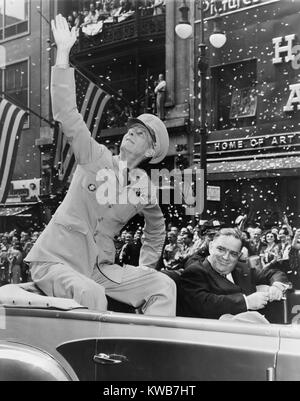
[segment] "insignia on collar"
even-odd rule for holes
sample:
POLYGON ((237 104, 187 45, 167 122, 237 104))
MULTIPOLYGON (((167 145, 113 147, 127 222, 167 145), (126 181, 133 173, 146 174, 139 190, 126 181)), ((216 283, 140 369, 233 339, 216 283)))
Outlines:
POLYGON ((136 196, 139 197, 140 197, 141 193, 142 192, 138 189, 137 191, 136 189, 136 196))
POLYGON ((94 192, 96 190, 96 186, 93 184, 89 184, 88 187, 89 191, 94 192))

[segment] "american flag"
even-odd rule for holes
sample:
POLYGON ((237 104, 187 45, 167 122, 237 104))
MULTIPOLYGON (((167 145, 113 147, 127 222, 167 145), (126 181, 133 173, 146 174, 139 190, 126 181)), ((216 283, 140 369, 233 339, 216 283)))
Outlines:
MULTIPOLYGON (((76 92, 76 97, 77 107, 83 118, 91 134, 94 139, 99 133, 99 129, 104 109, 111 97, 109 94, 90 81, 87 77, 77 70, 75 70, 76 92)), ((70 178, 71 178, 76 166, 74 154, 60 127, 56 131, 54 146, 56 150, 55 155, 54 166, 58 171, 58 179, 62 187, 70 178)))
POLYGON ((0 203, 5 203, 8 193, 11 180, 15 165, 20 135, 26 119, 27 112, 5 99, 0 101, 0 203))

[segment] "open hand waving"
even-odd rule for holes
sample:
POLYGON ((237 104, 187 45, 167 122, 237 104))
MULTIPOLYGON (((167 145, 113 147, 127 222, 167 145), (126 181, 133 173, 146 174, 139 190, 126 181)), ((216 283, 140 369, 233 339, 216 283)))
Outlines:
POLYGON ((70 30, 67 22, 65 18, 60 14, 56 16, 55 21, 53 19, 51 22, 52 30, 57 48, 59 50, 61 50, 70 51, 76 41, 76 28, 74 27, 70 30))

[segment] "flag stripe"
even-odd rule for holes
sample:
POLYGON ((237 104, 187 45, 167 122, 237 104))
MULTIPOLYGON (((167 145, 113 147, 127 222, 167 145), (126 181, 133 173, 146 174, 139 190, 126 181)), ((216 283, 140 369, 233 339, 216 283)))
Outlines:
MULTIPOLYGON (((94 98, 93 100, 92 98, 92 104, 91 106, 89 115, 86 121, 87 121, 87 126, 92 127, 92 123, 94 119, 95 109, 96 111, 99 99, 101 100, 103 96, 103 92, 97 91, 96 92, 94 98)), ((98 107, 99 109, 99 106, 98 107)))
MULTIPOLYGON (((0 141, 1 139, 1 138, 4 133, 4 125, 6 116, 9 109, 9 105, 7 101, 3 100, 2 100, 0 104, 0 114, 1 118, 0 119, 0 129, 1 127, 0 134, 0 141)), ((1 152, 0 154, 1 156, 1 152)))
MULTIPOLYGON (((103 92, 97 103, 97 107, 96 105, 99 115, 102 116, 103 114, 103 109, 101 106, 101 105, 104 101, 105 104, 105 97, 108 95, 104 92, 103 92)), ((91 133, 93 138, 95 138, 95 135, 93 135, 94 130, 97 125, 99 119, 100 122, 101 118, 98 117, 98 115, 94 113, 93 119, 91 125, 91 133)))
POLYGON ((25 122, 27 113, 18 107, 4 99, 0 103, 0 125, 1 129, 0 136, 0 202, 4 203, 6 199, 15 164, 20 134, 25 122))
POLYGON ((84 116, 84 120, 87 124, 87 122, 91 113, 91 109, 93 102, 93 100, 96 95, 98 91, 101 92, 100 90, 96 89, 98 88, 94 86, 90 96, 87 103, 87 107, 85 113, 85 114, 82 113, 84 116))
POLYGON ((7 119, 5 124, 4 125, 3 136, 1 142, 0 149, 0 153, 2 156, 0 166, 0 177, 4 178, 3 177, 3 175, 6 163, 6 158, 8 154, 9 148, 11 143, 14 139, 13 135, 15 134, 15 130, 14 129, 16 121, 17 118, 19 113, 18 109, 14 107, 10 107, 9 111, 7 114, 7 119))
POLYGON ((63 138, 64 150, 63 148, 62 162, 64 163, 67 157, 68 153, 70 149, 70 145, 67 141, 65 135, 63 138))
MULTIPOLYGON (((107 94, 104 99, 99 109, 98 115, 101 116, 108 101, 110 100, 111 96, 107 94)), ((101 118, 98 117, 93 130, 92 135, 95 139, 98 132, 100 124, 101 118)))
MULTIPOLYGON (((9 140, 10 136, 9 127, 11 130, 11 125, 13 122, 12 117, 13 119, 13 115, 16 110, 15 106, 10 106, 8 103, 8 108, 5 108, 4 122, 3 127, 0 144, 0 150, 1 160, 0 167, 3 163, 3 160, 5 163, 5 156, 6 158, 5 149, 5 145, 8 137, 9 140)), ((2 183, 2 176, 0 173, 1 181, 2 183)), ((0 172, 1 171, 1 167, 0 168, 0 172)))
MULTIPOLYGON (((76 88, 76 100, 78 109, 82 116, 93 138, 95 138, 100 126, 100 122, 106 105, 111 96, 90 81, 87 77, 77 70, 75 70, 76 88)), ((75 169, 76 165, 75 158, 70 145, 67 141, 65 136, 61 139, 61 130, 57 130, 56 147, 55 165, 59 168, 59 179, 63 185, 75 169)))
POLYGON ((27 118, 27 113, 23 114, 19 113, 17 118, 18 122, 18 126, 14 128, 16 128, 15 143, 10 142, 12 143, 11 144, 9 151, 9 156, 11 153, 11 161, 9 165, 5 174, 6 182, 7 183, 6 188, 3 195, 3 198, 5 201, 8 195, 11 181, 13 177, 14 167, 15 167, 15 163, 17 156, 18 148, 21 132, 27 118))
POLYGON ((86 112, 88 108, 88 105, 91 99, 93 93, 94 87, 93 83, 92 85, 91 83, 89 86, 83 102, 82 107, 80 111, 81 115, 82 114, 84 121, 86 121, 86 112))
POLYGON ((65 165, 65 176, 67 181, 69 177, 71 174, 72 176, 73 169, 74 171, 76 167, 75 158, 75 157, 73 153, 68 164, 65 165))

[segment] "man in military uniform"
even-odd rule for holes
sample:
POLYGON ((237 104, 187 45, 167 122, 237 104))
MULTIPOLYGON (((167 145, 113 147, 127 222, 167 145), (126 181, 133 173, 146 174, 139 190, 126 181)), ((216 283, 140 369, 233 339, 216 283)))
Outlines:
POLYGON ((57 47, 56 64, 53 68, 51 90, 54 119, 61 123, 63 131, 72 147, 78 165, 74 174, 68 193, 48 225, 25 259, 31 263, 31 275, 36 285, 47 295, 73 299, 86 307, 100 311, 105 311, 107 307, 106 295, 140 309, 143 313, 151 315, 174 316, 176 307, 176 287, 172 280, 154 269, 161 253, 165 236, 165 222, 153 191, 148 191, 150 180, 144 171, 137 168, 141 162, 159 163, 166 156, 169 144, 168 134, 165 126, 157 117, 150 114, 144 114, 135 119, 130 120, 127 132, 122 141, 119 155, 113 156, 105 146, 98 143, 92 138, 76 106, 74 71, 69 65, 69 53, 76 40, 75 28, 70 31, 66 20, 59 14, 52 23, 53 32, 57 47), (139 267, 127 265, 121 266, 115 264, 114 238, 128 221, 137 213, 141 213, 145 216, 144 241, 140 254, 139 267), (103 187, 112 191, 106 200, 103 187), (132 183, 127 185, 126 175, 127 169, 132 183), (115 187, 117 197, 112 196, 115 187), (127 203, 118 201, 128 199, 127 203))

